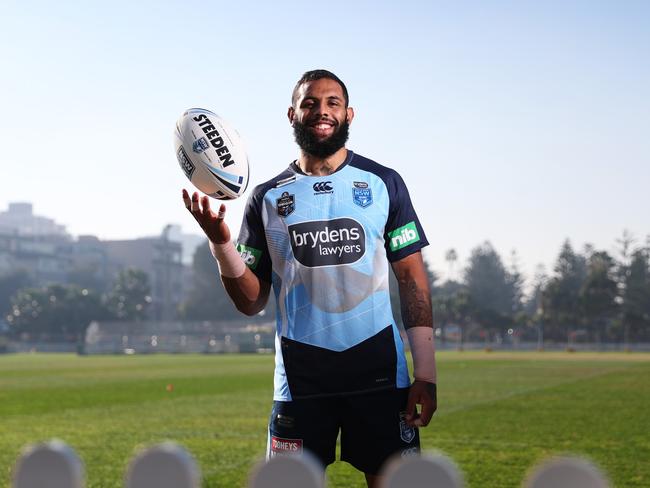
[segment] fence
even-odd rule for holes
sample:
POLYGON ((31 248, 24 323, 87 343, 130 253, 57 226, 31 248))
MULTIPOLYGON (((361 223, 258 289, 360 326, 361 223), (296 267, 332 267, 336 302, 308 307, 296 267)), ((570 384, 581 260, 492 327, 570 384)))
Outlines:
MULTIPOLYGON (((19 458, 14 469, 12 488, 85 488, 85 477, 83 463, 74 450, 58 440, 28 447, 19 458)), ((142 451, 131 460, 124 477, 124 488, 201 488, 201 475, 198 466, 189 452, 174 443, 164 443, 142 451)), ((460 488, 465 487, 462 474, 451 459, 441 455, 424 455, 393 459, 383 468, 381 488, 460 488)), ((300 456, 279 456, 260 463, 251 471, 248 488, 325 488, 327 481, 322 467, 307 453, 300 456)), ((606 488, 610 486, 604 475, 593 465, 584 459, 563 457, 551 459, 534 467, 529 475, 521 484, 526 488, 606 488)))

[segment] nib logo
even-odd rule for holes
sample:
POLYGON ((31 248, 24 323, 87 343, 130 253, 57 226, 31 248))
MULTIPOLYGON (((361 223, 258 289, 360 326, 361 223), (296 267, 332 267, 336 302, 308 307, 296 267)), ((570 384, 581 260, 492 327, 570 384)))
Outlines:
POLYGON ((255 270, 259 262, 259 259, 261 255, 261 251, 257 249, 240 244, 238 244, 237 249, 241 257, 244 262, 251 270, 255 270))
POLYGON ((395 251, 399 250, 409 245, 419 241, 420 239, 415 223, 413 221, 388 233, 390 240, 390 250, 395 251))

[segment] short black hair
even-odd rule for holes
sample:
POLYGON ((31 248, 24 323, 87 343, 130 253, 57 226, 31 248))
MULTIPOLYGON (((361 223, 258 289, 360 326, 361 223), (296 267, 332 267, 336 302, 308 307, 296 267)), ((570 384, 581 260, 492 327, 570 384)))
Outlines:
POLYGON ((349 97, 347 89, 342 80, 333 73, 324 69, 315 69, 317 70, 306 71, 301 77, 296 84, 292 93, 292 105, 295 104, 297 92, 300 86, 305 83, 325 78, 330 79, 336 82, 341 86, 343 92, 346 108, 349 104, 349 97))

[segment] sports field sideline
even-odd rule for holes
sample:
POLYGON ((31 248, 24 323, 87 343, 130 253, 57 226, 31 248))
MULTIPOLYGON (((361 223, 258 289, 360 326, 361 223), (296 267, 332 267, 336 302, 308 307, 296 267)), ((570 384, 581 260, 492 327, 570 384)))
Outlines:
MULTIPOLYGON (((23 445, 56 437, 65 441, 79 453, 86 465, 88 487, 121 487, 125 465, 139 447, 166 440, 174 440, 190 450, 203 470, 203 487, 244 487, 251 466, 263 456, 266 443, 266 425, 271 403, 273 360, 272 355, 191 355, 91 356, 34 354, 30 355, 0 355, 0 486, 8 486, 13 463, 23 445)), ((452 457, 464 472, 468 487, 519 487, 529 467, 552 454, 577 454, 587 456, 607 472, 615 487, 650 487, 650 354, 582 353, 513 353, 445 352, 439 354, 439 408, 430 426, 422 431, 423 448, 441 451, 452 457)), ((364 487, 363 477, 343 462, 328 468, 329 487, 364 487)))

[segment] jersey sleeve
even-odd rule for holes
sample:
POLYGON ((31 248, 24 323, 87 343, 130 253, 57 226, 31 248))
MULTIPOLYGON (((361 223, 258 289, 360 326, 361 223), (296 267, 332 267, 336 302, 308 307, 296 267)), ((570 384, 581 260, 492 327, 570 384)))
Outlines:
POLYGON ((408 190, 401 176, 393 170, 386 180, 389 197, 389 212, 386 224, 384 236, 386 253, 389 261, 394 262, 404 258, 420 250, 429 244, 411 201, 408 190))
POLYGON ((243 218, 237 242, 237 248, 245 263, 258 278, 269 283, 271 282, 271 262, 261 215, 263 195, 263 191, 254 191, 249 197, 243 218))

